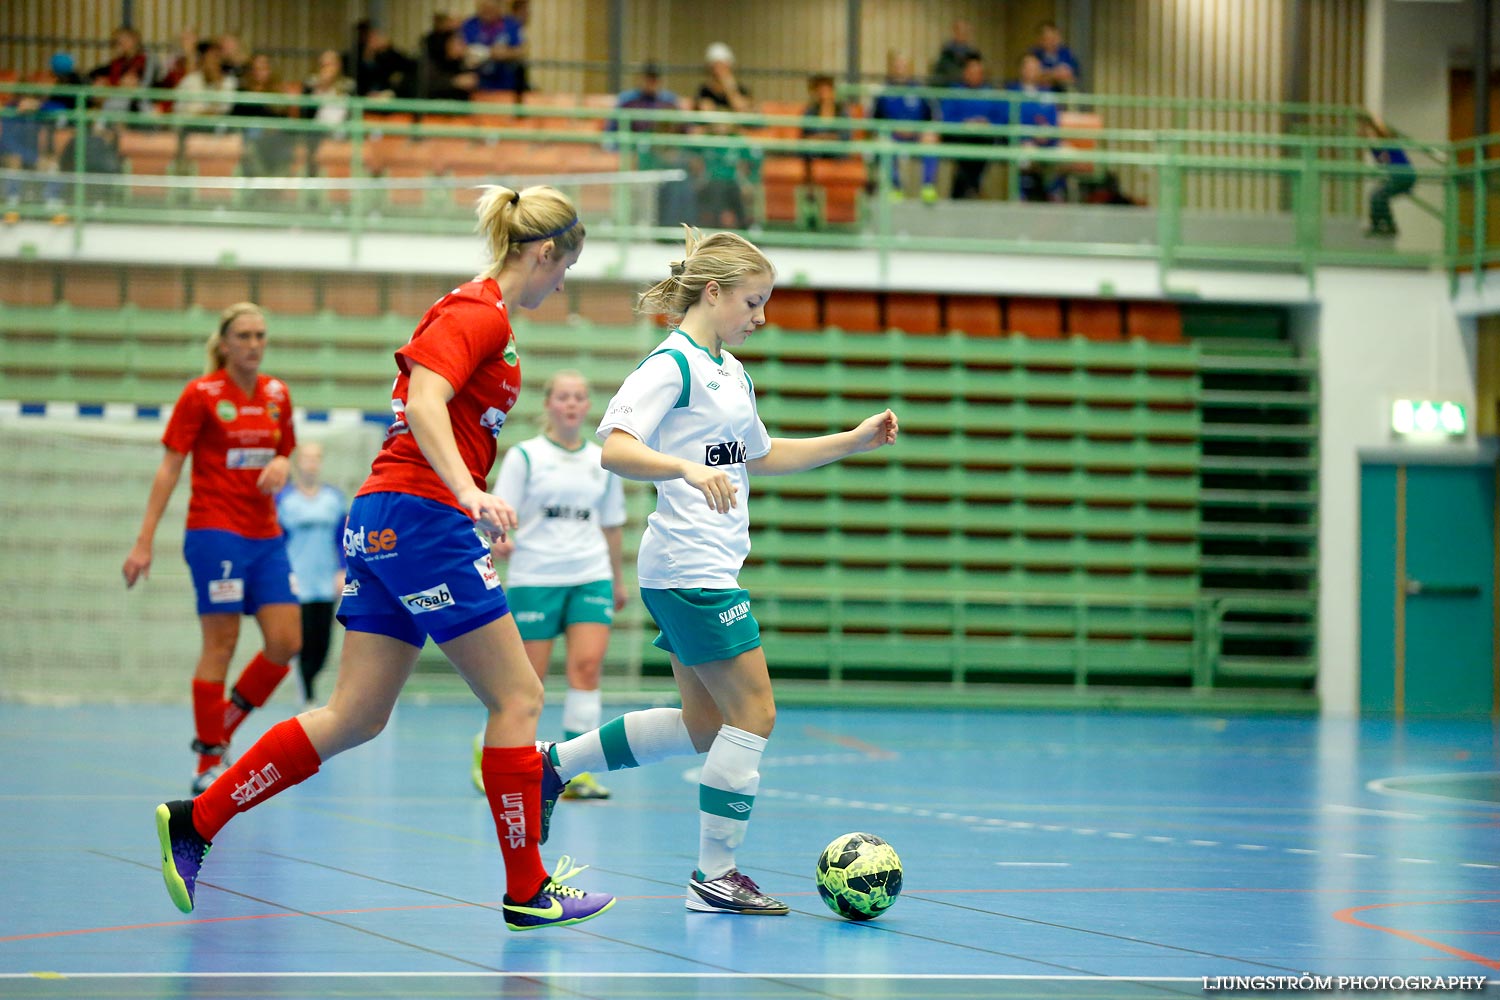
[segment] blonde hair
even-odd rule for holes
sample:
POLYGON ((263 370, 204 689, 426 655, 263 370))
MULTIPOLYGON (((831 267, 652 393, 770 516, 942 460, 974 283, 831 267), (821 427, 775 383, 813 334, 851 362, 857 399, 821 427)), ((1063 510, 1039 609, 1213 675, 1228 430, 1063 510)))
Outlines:
POLYGON ((540 185, 526 188, 519 192, 502 186, 487 186, 477 205, 477 229, 487 240, 491 263, 482 275, 497 278, 511 254, 527 243, 550 240, 561 254, 567 254, 581 246, 586 235, 584 226, 573 203, 565 194, 550 186, 540 185))
POLYGON ((543 433, 549 435, 554 431, 550 416, 545 408, 556 388, 559 380, 570 378, 575 379, 582 383, 585 394, 589 394, 591 388, 588 378, 581 372, 575 369, 563 369, 555 372, 543 382, 543 407, 539 420, 543 433))
POLYGON ((257 304, 245 301, 232 304, 221 311, 218 328, 208 339, 205 346, 205 374, 212 374, 225 366, 223 351, 223 337, 234 320, 244 315, 254 315, 264 319, 264 312, 257 304))
POLYGON ((749 241, 734 233, 718 232, 704 238, 699 231, 684 225, 686 233, 684 259, 670 263, 671 275, 639 295, 636 310, 646 314, 664 314, 674 321, 680 320, 692 306, 699 302, 708 283, 715 282, 723 288, 735 287, 752 276, 767 275, 775 279, 775 268, 762 251, 749 241))

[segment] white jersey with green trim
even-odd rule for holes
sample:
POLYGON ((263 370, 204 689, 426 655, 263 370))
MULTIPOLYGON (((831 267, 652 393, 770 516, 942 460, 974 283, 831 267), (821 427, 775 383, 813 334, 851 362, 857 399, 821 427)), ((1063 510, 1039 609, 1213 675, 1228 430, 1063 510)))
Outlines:
POLYGON ((506 586, 573 586, 600 580, 611 580, 613 575, 607 545, 601 529, 622 526, 626 518, 620 478, 601 468, 601 447, 585 440, 576 449, 568 450, 542 434, 511 447, 503 457, 494 492, 516 509, 519 524, 514 533, 515 548, 510 557, 506 586))
POLYGON ((680 479, 656 482, 657 508, 649 519, 639 548, 638 567, 640 587, 649 589, 736 588, 738 574, 750 550, 748 461, 764 457, 771 449, 770 437, 758 415, 753 384, 740 364, 727 350, 718 358, 676 329, 626 379, 610 403, 597 432, 602 440, 616 429, 627 432, 658 452, 722 470, 738 488, 737 505, 724 515, 710 508, 701 492, 680 479))

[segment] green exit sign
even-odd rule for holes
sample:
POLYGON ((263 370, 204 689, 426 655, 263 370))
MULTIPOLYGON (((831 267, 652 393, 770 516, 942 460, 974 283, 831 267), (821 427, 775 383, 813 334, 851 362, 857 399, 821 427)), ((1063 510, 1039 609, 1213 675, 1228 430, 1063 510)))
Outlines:
POLYGON ((1392 403, 1391 426, 1394 433, 1402 436, 1425 437, 1463 437, 1468 431, 1467 413, 1461 404, 1450 401, 1418 400, 1401 399, 1392 403))

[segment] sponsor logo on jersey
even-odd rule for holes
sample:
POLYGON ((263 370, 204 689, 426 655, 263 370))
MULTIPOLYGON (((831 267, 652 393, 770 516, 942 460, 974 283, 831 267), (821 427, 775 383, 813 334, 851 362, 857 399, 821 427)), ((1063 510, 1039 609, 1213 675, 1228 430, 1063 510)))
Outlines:
POLYGON ((216 416, 223 422, 227 423, 235 420, 238 414, 238 409, 232 401, 226 400, 220 400, 216 405, 215 410, 216 416))
POLYGON ((271 448, 231 448, 226 451, 226 469, 258 469, 266 467, 275 456, 275 451, 271 448))
POLYGON ((360 588, 360 581, 356 580, 348 580, 344 585, 340 596, 349 597, 353 597, 358 595, 360 588))
POLYGON ((480 418, 481 427, 497 437, 507 417, 506 412, 496 407, 489 407, 480 418))
POLYGON ((516 350, 514 336, 507 343, 502 356, 505 363, 512 366, 516 365, 518 361, 518 354, 516 350))
POLYGON ((707 388, 711 390, 718 390, 721 386, 719 382, 715 381, 711 381, 706 384, 707 388))
POLYGON ((403 595, 400 599, 411 613, 418 614, 440 610, 444 608, 456 606, 456 602, 446 583, 409 595, 403 595))
POLYGON ((731 626, 749 615, 750 602, 746 601, 733 606, 727 610, 719 613, 719 619, 724 626, 731 626))
POLYGON ((619 404, 609 409, 608 415, 627 415, 633 412, 633 407, 626 404, 619 404))
POLYGON ((343 535, 343 546, 346 557, 363 555, 368 559, 386 558, 395 554, 398 536, 394 529, 366 529, 362 524, 357 531, 346 526, 343 535))
POLYGON ((231 794, 232 799, 237 805, 245 806, 268 790, 276 783, 281 780, 281 776, 274 763, 268 763, 265 767, 257 771, 253 771, 245 781, 235 787, 231 794))
POLYGON ((571 519, 586 522, 591 520, 593 515, 592 509, 587 507, 575 508, 569 505, 547 505, 542 508, 542 513, 545 518, 552 519, 571 519))
POLYGON ((281 419, 282 412, 280 406, 274 402, 270 402, 266 408, 266 413, 270 420, 279 423, 281 419))
POLYGON ((483 581, 486 589, 494 589, 500 586, 500 578, 494 567, 492 555, 488 553, 473 561, 473 565, 483 581))
POLYGON ((746 462, 746 447, 743 441, 733 441, 706 445, 704 464, 710 467, 719 467, 729 465, 742 464, 746 462))
POLYGON ((218 604, 242 602, 244 597, 244 580, 239 578, 229 578, 210 581, 208 585, 208 594, 210 603, 218 604))

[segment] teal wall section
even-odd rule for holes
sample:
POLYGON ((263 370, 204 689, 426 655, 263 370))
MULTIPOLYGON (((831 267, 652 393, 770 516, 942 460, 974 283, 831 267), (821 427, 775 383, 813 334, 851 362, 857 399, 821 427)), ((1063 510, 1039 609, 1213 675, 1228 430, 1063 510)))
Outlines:
POLYGON ((1364 465, 1361 475, 1359 604, 1360 612, 1360 708, 1363 713, 1382 714, 1395 711, 1394 640, 1396 546, 1396 467, 1389 465, 1364 465))

